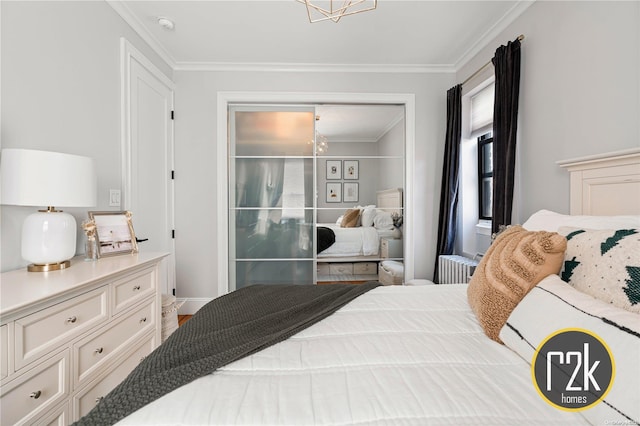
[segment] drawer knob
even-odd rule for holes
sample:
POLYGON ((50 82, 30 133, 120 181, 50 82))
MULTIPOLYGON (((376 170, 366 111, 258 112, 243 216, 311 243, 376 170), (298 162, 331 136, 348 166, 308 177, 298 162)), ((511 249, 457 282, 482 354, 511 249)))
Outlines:
POLYGON ((75 323, 77 321, 77 317, 75 316, 73 316, 66 319, 67 324, 68 323, 75 323))
POLYGON ((41 391, 39 390, 35 392, 31 392, 30 397, 34 399, 38 399, 41 395, 41 391))
POLYGON ((99 396, 101 397, 97 397, 95 400, 96 405, 97 404, 101 402, 104 397, 103 396, 99 396))
POLYGON ((133 287, 133 290, 136 291, 141 289, 141 286, 137 285, 133 287))
POLYGON ((144 317, 140 319, 140 323, 143 323, 147 321, 147 319, 148 318, 144 317))
POLYGON ((95 349, 94 353, 97 354, 101 354, 103 351, 103 347, 98 347, 100 348, 95 349))

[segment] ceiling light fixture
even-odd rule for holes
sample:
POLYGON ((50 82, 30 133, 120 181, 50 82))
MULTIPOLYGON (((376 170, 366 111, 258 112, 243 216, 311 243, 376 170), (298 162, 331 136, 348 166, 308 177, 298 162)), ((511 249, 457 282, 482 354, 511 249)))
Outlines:
POLYGON ((174 29, 174 22, 169 19, 165 17, 158 17, 157 21, 160 26, 165 29, 170 31, 174 29))
POLYGON ((296 0, 306 5, 308 14, 309 21, 312 23, 330 20, 336 23, 344 16, 351 15, 376 9, 377 5, 377 0, 296 0))

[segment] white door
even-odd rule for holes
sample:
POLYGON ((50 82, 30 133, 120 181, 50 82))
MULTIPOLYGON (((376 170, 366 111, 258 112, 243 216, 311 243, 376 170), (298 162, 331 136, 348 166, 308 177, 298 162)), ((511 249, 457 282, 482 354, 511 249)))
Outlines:
POLYGON ((124 130, 123 159, 125 165, 124 188, 124 209, 131 211, 134 228, 137 238, 141 240, 138 244, 140 252, 164 252, 169 253, 161 268, 160 281, 160 290, 166 294, 172 294, 175 288, 175 264, 173 230, 173 118, 173 83, 125 40, 123 48, 124 72, 124 89, 125 113, 123 117, 124 130))

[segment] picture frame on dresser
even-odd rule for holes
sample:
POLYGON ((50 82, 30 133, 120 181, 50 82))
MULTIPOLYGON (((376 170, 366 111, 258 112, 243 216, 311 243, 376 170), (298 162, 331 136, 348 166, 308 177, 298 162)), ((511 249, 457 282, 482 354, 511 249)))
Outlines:
POLYGON ((97 252, 98 258, 108 256, 136 253, 138 252, 137 242, 133 225, 131 212, 127 211, 88 211, 89 219, 94 222, 96 229, 97 252))

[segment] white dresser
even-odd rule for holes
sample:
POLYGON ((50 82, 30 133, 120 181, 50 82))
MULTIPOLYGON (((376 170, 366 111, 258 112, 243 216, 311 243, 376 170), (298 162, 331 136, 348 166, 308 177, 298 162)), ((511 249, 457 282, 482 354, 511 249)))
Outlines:
POLYGON ((2 273, 0 285, 0 425, 24 424, 66 425, 86 414, 99 400, 129 374, 132 369, 161 342, 161 296, 158 286, 158 264, 166 254, 159 253, 141 253, 102 258, 94 262, 85 262, 82 257, 74 258, 71 267, 65 270, 48 272, 28 272, 24 269, 2 273))

